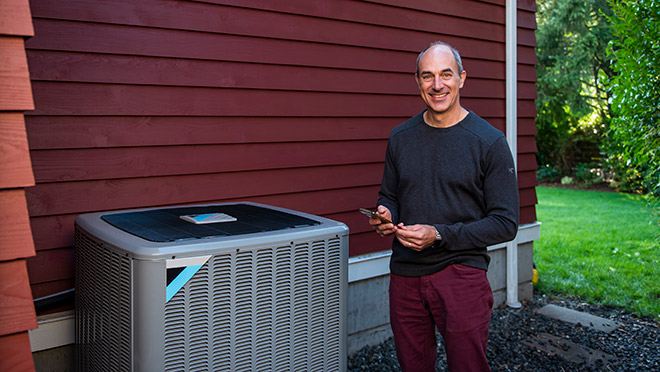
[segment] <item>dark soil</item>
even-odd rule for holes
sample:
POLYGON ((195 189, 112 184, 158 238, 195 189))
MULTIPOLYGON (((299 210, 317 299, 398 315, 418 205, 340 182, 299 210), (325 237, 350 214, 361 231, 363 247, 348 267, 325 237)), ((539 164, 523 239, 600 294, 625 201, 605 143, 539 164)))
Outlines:
MULTIPOLYGON (((491 320, 488 350, 489 363, 492 371, 541 371, 545 372, 562 371, 660 371, 660 325, 657 320, 638 318, 618 308, 589 304, 576 298, 562 299, 536 294, 533 299, 524 303, 522 309, 514 309, 505 307, 494 310, 491 320), (596 330, 584 325, 568 323, 538 314, 536 310, 547 304, 553 304, 598 316, 618 322, 622 325, 610 333, 596 330), (575 355, 576 348, 582 352, 575 355)), ((381 344, 364 348, 358 352, 349 356, 348 371, 371 371, 375 372, 400 371, 395 355, 393 339, 390 339, 381 344)), ((439 336, 437 371, 447 371, 442 341, 439 336)))

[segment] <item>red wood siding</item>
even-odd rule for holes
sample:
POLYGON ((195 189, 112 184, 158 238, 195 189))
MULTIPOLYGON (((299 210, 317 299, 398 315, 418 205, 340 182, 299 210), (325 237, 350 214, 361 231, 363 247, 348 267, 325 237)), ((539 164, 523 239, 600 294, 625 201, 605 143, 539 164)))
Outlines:
POLYGON ((33 34, 29 5, 27 0, 4 0, 0 4, 0 78, 0 149, 0 371, 34 371, 34 365, 27 331, 37 327, 36 317, 27 269, 26 258, 35 255, 24 188, 34 185, 35 181, 32 172, 23 111, 34 109, 24 42, 24 38, 33 34))
POLYGON ((0 371, 25 372, 33 372, 35 371, 32 353, 31 350, 29 337, 27 332, 22 332, 0 337, 0 345, 1 349, 0 354, 3 358, 0 358, 0 371))
POLYGON ((537 168, 536 157, 537 148, 535 139, 536 131, 536 126, 535 122, 536 114, 535 100, 537 96, 535 85, 537 80, 535 71, 536 59, 535 49, 536 43, 534 32, 536 28, 535 13, 537 9, 535 0, 518 0, 518 31, 517 35, 518 41, 518 67, 517 71, 518 77, 518 122, 517 129, 518 140, 517 144, 518 160, 518 172, 521 204, 520 213, 520 224, 529 223, 536 221, 535 205, 537 204, 536 192, 535 188, 538 184, 536 173, 537 168))
MULTIPOLYGON (((63 2, 35 0, 31 2, 36 36, 28 41, 27 50, 36 108, 26 119, 37 186, 28 190, 28 205, 38 255, 28 263, 33 291, 41 296, 67 288, 72 278, 73 220, 80 213, 126 208, 248 200, 295 209, 343 221, 351 228, 350 256, 389 249, 389 242, 372 234, 365 218, 356 211, 358 207, 374 207, 382 172, 384 152, 390 129, 423 109, 413 77, 417 52, 438 38, 454 44, 461 50, 468 76, 461 103, 505 131, 505 50, 504 1, 481 2, 424 0, 410 1, 293 0, 266 2, 255 0, 179 1, 142 0, 75 0, 63 2)), ((534 128, 535 71, 534 2, 519 2, 519 157, 523 222, 535 221, 534 128)))

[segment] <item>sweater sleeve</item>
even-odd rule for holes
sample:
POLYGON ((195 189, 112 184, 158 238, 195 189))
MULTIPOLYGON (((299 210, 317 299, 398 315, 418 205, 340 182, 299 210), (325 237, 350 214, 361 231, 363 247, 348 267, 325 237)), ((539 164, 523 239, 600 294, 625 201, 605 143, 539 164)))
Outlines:
POLYGON ((399 201, 397 197, 398 179, 397 172, 393 158, 391 141, 388 141, 385 159, 385 163, 380 191, 379 192, 378 205, 382 205, 388 208, 392 215, 392 220, 396 225, 399 221, 399 201))
POLYGON ((484 247, 512 240, 517 232, 519 213, 519 198, 516 172, 511 152, 504 136, 500 137, 492 146, 484 160, 483 196, 484 214, 482 218, 468 223, 441 224, 433 225, 443 237, 440 247, 451 251, 458 250, 472 249, 476 247, 484 247))

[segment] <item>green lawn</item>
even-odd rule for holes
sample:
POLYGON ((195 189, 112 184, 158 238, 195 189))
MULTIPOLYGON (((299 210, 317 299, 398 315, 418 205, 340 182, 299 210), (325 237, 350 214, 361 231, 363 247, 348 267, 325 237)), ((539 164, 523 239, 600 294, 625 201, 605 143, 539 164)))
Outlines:
POLYGON ((534 245, 534 260, 539 272, 539 282, 535 289, 544 293, 577 296, 593 303, 620 306, 638 315, 660 319, 660 245, 657 239, 659 232, 658 221, 646 207, 646 202, 642 196, 628 194, 543 187, 537 187, 538 197, 537 216, 541 224, 541 239, 534 245))

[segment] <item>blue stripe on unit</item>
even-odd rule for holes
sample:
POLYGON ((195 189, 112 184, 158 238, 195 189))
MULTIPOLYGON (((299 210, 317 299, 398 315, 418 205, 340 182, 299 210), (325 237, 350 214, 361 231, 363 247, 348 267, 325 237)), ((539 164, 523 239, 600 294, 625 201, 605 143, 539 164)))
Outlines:
POLYGON ((172 297, 183 287, 202 266, 203 265, 192 265, 186 267, 170 284, 166 286, 166 302, 169 302, 172 297))

